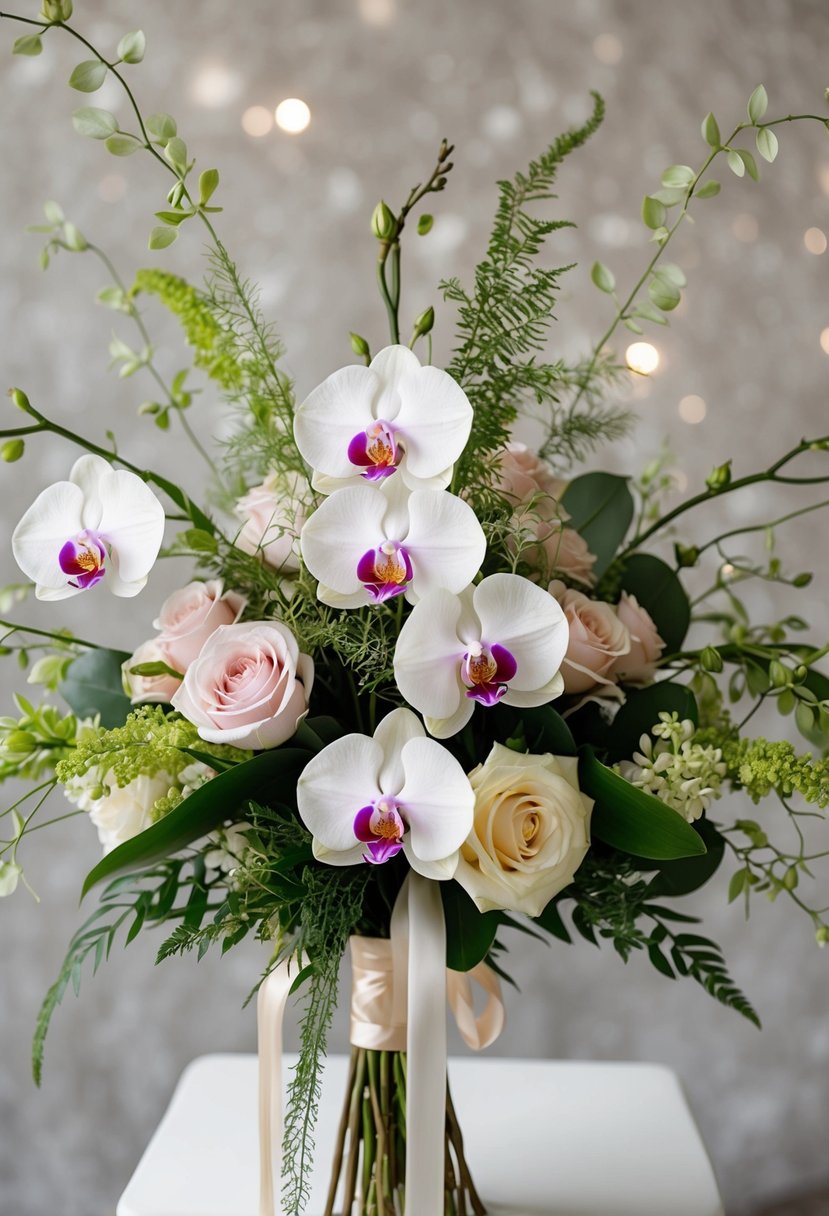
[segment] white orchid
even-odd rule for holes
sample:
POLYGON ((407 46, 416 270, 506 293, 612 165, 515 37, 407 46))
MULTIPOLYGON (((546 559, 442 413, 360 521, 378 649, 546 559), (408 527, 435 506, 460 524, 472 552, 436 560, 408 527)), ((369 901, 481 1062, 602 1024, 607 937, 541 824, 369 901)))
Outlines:
POLYGON ((428 879, 451 879, 458 865, 458 852, 473 826, 474 792, 460 763, 441 745, 426 736, 420 721, 409 709, 394 709, 378 726, 373 737, 353 733, 331 743, 308 763, 296 787, 299 815, 314 837, 314 856, 330 865, 345 866, 367 862, 380 865, 403 851, 412 869, 428 879))
POLYGON ((59 481, 42 491, 17 525, 12 537, 13 554, 20 568, 35 583, 38 600, 58 600, 73 596, 105 579, 113 595, 131 598, 143 589, 162 543, 165 520, 164 509, 152 490, 133 472, 113 469, 104 458, 86 454, 74 464, 68 481, 59 481))
POLYGON ((489 576, 458 596, 442 589, 433 590, 419 601, 401 630, 395 650, 394 668, 397 685, 404 698, 425 717, 427 728, 436 738, 446 738, 458 732, 471 718, 476 701, 488 707, 501 701, 513 706, 528 707, 545 704, 561 694, 564 683, 559 671, 568 645, 568 628, 564 613, 552 595, 523 577, 501 573, 489 576))
POLYGON ((304 526, 301 536, 302 556, 309 571, 319 581, 318 596, 325 603, 337 608, 355 608, 403 594, 411 604, 437 586, 458 592, 475 576, 485 555, 486 541, 480 525, 469 504, 443 490, 420 489, 409 492, 403 483, 393 482, 379 486, 365 484, 343 488, 324 500, 304 526))
POLYGON ((314 485, 325 494, 362 478, 373 482, 392 477, 399 470, 400 477, 412 489, 428 484, 441 488, 449 484, 452 466, 465 447, 471 430, 472 408, 463 390, 446 372, 431 366, 423 366, 407 346, 393 345, 379 352, 368 367, 353 365, 337 370, 315 389, 298 409, 295 421, 295 439, 302 454, 315 471, 314 485))

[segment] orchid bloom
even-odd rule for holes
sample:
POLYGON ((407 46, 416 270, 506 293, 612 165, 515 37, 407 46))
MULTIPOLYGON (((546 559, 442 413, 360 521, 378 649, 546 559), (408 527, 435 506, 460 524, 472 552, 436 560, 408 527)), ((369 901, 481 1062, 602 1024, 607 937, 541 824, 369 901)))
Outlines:
POLYGON ((297 801, 300 817, 314 837, 313 847, 316 858, 331 865, 382 864, 402 851, 414 871, 429 879, 451 879, 458 865, 458 851, 472 829, 474 805, 472 786, 458 761, 435 740, 427 738, 419 720, 409 709, 394 709, 378 726, 373 737, 353 733, 331 743, 308 763, 298 782, 297 801))
POLYGON ((337 370, 318 386, 298 409, 295 421, 295 438, 301 453, 315 471, 314 486, 326 494, 362 479, 377 483, 396 474, 412 489, 427 485, 443 488, 450 482, 452 465, 462 453, 470 434, 473 410, 463 390, 446 372, 431 366, 423 366, 406 346, 394 345, 379 352, 368 367, 353 365, 337 370))
POLYGON ((93 455, 84 455, 74 464, 68 481, 59 481, 42 491, 17 525, 12 538, 13 554, 22 571, 36 584, 36 597, 41 600, 58 600, 73 596, 104 580, 114 595, 131 598, 143 589, 161 546, 165 523, 164 509, 154 493, 139 476, 124 469, 114 470, 106 459, 93 455))
POLYGON ((310 573, 319 580, 318 597, 325 603, 337 608, 356 608, 368 603, 381 603, 402 593, 411 604, 433 587, 445 587, 457 593, 471 581, 485 556, 486 540, 473 510, 463 501, 443 490, 419 489, 409 493, 402 483, 386 483, 382 486, 364 485, 343 488, 324 500, 304 526, 301 535, 302 556, 310 573))
POLYGON ((458 595, 437 588, 419 601, 400 631, 394 658, 395 680, 404 698, 424 716, 428 731, 437 738, 447 738, 460 730, 471 718, 476 702, 489 707, 500 702, 519 707, 531 707, 547 703, 562 693, 564 684, 559 671, 567 649, 569 629, 561 607, 546 591, 520 576, 498 572, 458 595))

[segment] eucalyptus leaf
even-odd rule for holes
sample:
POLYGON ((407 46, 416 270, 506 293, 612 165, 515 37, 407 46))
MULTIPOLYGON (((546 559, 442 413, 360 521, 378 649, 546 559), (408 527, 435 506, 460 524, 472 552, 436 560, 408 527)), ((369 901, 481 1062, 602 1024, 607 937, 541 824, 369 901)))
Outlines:
POLYGON ((644 319, 663 326, 668 325, 669 321, 662 311, 647 301, 638 303, 635 309, 635 315, 644 319))
POLYGON ((199 203, 202 207, 207 204, 217 188, 219 183, 219 171, 216 169, 208 169, 201 173, 199 180, 199 203))
POLYGON ((643 200, 641 211, 642 220, 649 229, 658 229, 665 225, 667 214, 665 205, 653 196, 646 195, 643 200))
POLYGON ((747 107, 749 120, 753 123, 757 123, 762 119, 766 112, 768 107, 768 96, 765 88, 762 84, 757 86, 750 96, 747 107))
POLYGON ((634 320, 630 317, 626 317, 624 320, 624 324, 627 329, 636 335, 640 335, 644 334, 644 329, 634 320))
POLYGON ((742 178, 745 174, 745 165, 743 160, 737 151, 732 149, 727 152, 727 163, 732 172, 738 177, 742 178))
POLYGON ((695 197, 702 199, 712 198, 719 194, 721 190, 721 186, 719 182, 712 179, 705 183, 701 188, 696 191, 695 197))
POLYGON ((80 92, 89 93, 97 91, 104 83, 107 73, 107 65, 99 59, 84 61, 77 65, 72 72, 68 82, 71 87, 80 92))
POLYGON ((187 150, 185 142, 177 137, 173 137, 167 143, 164 150, 165 157, 182 177, 187 172, 187 150))
POLYGON ((710 111, 703 120, 701 127, 703 137, 712 148, 719 148, 721 145, 721 136, 719 127, 716 118, 710 111))
POLYGON ((137 64, 143 60, 146 48, 146 37, 142 30, 138 30, 125 34, 118 43, 117 52, 119 59, 126 64, 137 64))
POLYGON ((669 282, 680 288, 687 286, 687 279, 684 272, 676 263, 662 263, 654 272, 655 276, 666 279, 669 282))
POLYGON ((678 287, 666 278, 654 275, 648 285, 648 293, 651 300, 654 305, 664 311, 670 311, 677 307, 682 296, 678 287))
POLYGON ((770 164, 776 159, 778 153, 779 147, 778 139, 774 131, 767 127, 763 127, 757 131, 756 140, 756 144, 759 155, 770 164))
POLYGON ((76 131, 80 134, 95 139, 106 139, 118 131, 118 124, 114 115, 109 111, 95 107, 84 107, 74 111, 72 120, 76 131))
POLYGON ((686 188, 692 184, 696 176, 695 172, 690 166, 684 165, 672 165, 663 172, 661 180, 662 186, 666 188, 686 188))
POLYGON ((756 162, 751 152, 744 149, 738 149, 737 154, 742 161, 749 176, 755 181, 759 181, 759 171, 757 167, 756 162))
POLYGON ((123 688, 122 665, 131 657, 128 653, 106 649, 95 649, 90 651, 73 660, 64 679, 59 687, 60 694, 79 718, 90 717, 100 713, 101 725, 107 729, 123 725, 132 706, 123 688))
POLYGON ((177 135, 177 124, 172 116, 163 112, 150 115, 145 121, 145 127, 148 133, 154 140, 166 143, 177 135))
POLYGON ((148 248, 151 250, 161 250, 173 244, 176 240, 178 236, 178 232, 177 228, 166 226, 156 226, 151 231, 148 241, 148 248))
POLYGON ((135 137, 126 133, 119 133, 110 135, 106 140, 105 145, 108 151, 114 156, 123 157, 131 156, 140 150, 144 145, 135 137))
POLYGON ((652 197, 656 199, 660 202, 667 208, 673 207, 683 201, 687 193, 687 189, 672 187, 670 188, 663 188, 653 193, 652 197))
POLYGON ((600 578, 613 559, 626 535, 632 519, 634 506, 626 478, 603 472, 591 472, 578 477, 569 483, 561 499, 571 517, 570 524, 583 538, 597 559, 594 572, 600 578))
POLYGON ((615 277, 608 267, 599 261, 595 261, 591 269, 591 279, 595 286, 603 292, 610 294, 616 289, 615 277))

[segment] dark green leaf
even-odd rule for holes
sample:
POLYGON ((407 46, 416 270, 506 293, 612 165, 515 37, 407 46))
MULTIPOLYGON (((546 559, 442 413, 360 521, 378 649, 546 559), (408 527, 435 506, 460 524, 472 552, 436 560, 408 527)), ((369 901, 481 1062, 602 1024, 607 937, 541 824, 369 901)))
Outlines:
POLYGON ((707 850, 701 837, 680 814, 656 798, 633 786, 616 773, 599 762, 588 747, 581 752, 579 772, 582 791, 595 800, 591 823, 591 835, 614 847, 637 857, 664 860, 701 855, 707 850))
POLYGON ((498 912, 480 913, 471 898, 460 885, 452 880, 440 884, 447 931, 447 965, 451 970, 466 972, 472 969, 486 957, 493 943, 501 918, 498 912))
POLYGON ((656 969, 662 974, 668 978, 675 979, 676 977, 670 964, 657 945, 651 944, 648 948, 648 955, 651 962, 656 969))
POLYGON ((560 756, 576 756, 576 745, 567 723, 550 705, 534 708, 520 709, 519 715, 524 724, 527 749, 530 754, 540 754, 549 753, 560 756))
POLYGON ((688 598, 675 572, 664 562, 650 554, 634 554, 624 562, 621 580, 621 589, 635 596, 652 618, 665 644, 668 654, 680 650, 690 622, 690 608, 688 598))
POLYGON ((706 819, 700 819, 696 825, 696 829, 706 844, 707 853, 702 856, 664 862, 650 884, 648 890, 650 895, 673 897, 686 895, 704 886, 720 866, 724 855, 725 842, 713 824, 706 819))
POLYGON ((570 525, 581 535, 597 558, 594 571, 598 578, 604 573, 618 550, 628 530, 633 514, 634 506, 626 478, 603 472, 594 472, 580 476, 571 481, 564 492, 562 501, 571 516, 570 525))
POLYGON ((129 699, 123 689, 121 665, 131 657, 128 653, 105 649, 98 649, 89 651, 72 661, 65 678, 59 686, 59 690, 64 699, 78 717, 90 717, 99 712, 102 726, 108 729, 123 725, 132 707, 129 699))
POLYGON ((534 918, 534 922, 553 936, 566 943, 572 942, 572 938, 563 921, 556 900, 552 900, 545 908, 539 917, 534 918))
POLYGON ((659 714, 677 712, 680 720, 689 719, 695 723, 699 720, 696 701, 690 690, 684 686, 670 681, 664 681, 641 689, 630 689, 626 691, 626 700, 614 718, 608 738, 608 755, 611 762, 632 758, 633 753, 639 749, 641 735, 649 733, 659 720, 659 714))

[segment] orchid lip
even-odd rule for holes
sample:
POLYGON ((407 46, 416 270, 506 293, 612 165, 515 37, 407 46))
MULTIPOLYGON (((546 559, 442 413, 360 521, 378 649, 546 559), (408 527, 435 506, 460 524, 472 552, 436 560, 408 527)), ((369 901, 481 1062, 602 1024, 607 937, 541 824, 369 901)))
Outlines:
POLYGON ((83 532, 67 540, 60 550, 58 560, 60 567, 64 574, 74 576, 67 579, 69 585, 80 590, 87 589, 95 585, 105 577, 106 548, 101 538, 95 532, 83 532))
POLYGON ((393 541, 385 541, 378 548, 369 550, 359 559, 357 566, 357 577, 369 593, 375 603, 380 603, 406 592, 413 575, 412 565, 408 553, 402 545, 393 541))
POLYGON ((466 696, 486 706, 496 705, 507 693, 509 682, 515 677, 518 667, 516 660, 508 649, 496 643, 488 647, 482 644, 472 647, 464 656, 461 666, 461 678, 467 689, 466 696))
POLYGON ((382 798, 375 803, 364 806, 357 814, 354 823, 354 831, 356 838, 368 847, 363 859, 370 864, 381 864, 397 855, 403 849, 403 838, 407 830, 407 826, 394 799, 382 798))
POLYGON ((391 475, 396 471, 402 457, 402 452, 396 440, 392 426, 383 420, 377 420, 353 437, 349 443, 347 452, 349 461, 361 469, 361 476, 370 481, 379 481, 391 475))

